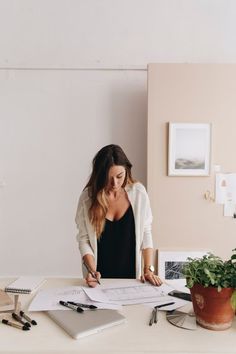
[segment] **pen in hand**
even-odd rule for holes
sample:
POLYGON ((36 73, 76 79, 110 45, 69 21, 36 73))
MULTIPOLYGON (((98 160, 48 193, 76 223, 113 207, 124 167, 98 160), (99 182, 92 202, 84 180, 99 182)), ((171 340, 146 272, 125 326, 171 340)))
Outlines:
POLYGON ((85 261, 83 263, 87 270, 91 275, 97 282, 99 284, 101 284, 96 275, 94 271, 92 271, 92 270, 85 261))

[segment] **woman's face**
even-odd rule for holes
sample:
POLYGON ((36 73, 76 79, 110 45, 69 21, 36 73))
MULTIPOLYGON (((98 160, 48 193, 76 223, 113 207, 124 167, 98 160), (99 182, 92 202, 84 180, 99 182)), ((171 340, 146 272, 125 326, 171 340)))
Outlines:
POLYGON ((115 165, 109 169, 108 178, 108 182, 107 187, 108 191, 118 191, 122 186, 125 180, 126 175, 126 171, 124 167, 123 166, 115 165))

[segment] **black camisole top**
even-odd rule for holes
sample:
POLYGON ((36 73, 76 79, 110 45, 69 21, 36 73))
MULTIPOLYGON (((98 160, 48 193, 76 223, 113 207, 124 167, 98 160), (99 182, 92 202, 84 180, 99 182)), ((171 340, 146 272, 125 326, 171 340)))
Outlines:
POLYGON ((135 248, 136 244, 135 237, 135 226, 132 206, 130 205, 124 215, 118 220, 111 221, 106 218, 104 230, 97 242, 98 257, 97 262, 97 269, 101 274, 101 278, 136 278, 135 265, 135 248))

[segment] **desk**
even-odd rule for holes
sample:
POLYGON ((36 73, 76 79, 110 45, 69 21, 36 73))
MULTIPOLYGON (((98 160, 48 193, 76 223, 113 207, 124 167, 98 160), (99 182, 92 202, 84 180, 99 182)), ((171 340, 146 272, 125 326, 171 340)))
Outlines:
MULTIPOLYGON (((36 326, 30 331, 25 332, 0 324, 0 354, 11 354, 73 354, 77 353, 84 354, 102 354, 106 353, 112 354, 131 353, 135 354, 148 353, 157 353, 168 354, 173 353, 200 354, 219 353, 223 354, 230 353, 236 353, 235 340, 236 342, 236 320, 231 328, 225 331, 216 332, 204 329, 200 327, 195 331, 184 330, 176 327, 167 322, 165 317, 165 313, 160 313, 158 323, 150 327, 148 325, 151 309, 144 305, 133 305, 131 306, 124 306, 122 311, 127 319, 127 323, 116 326, 105 330, 97 334, 93 335, 77 340, 72 339, 43 312, 35 312, 32 317, 38 322, 38 326, 36 326)), ((76 279, 48 279, 42 287, 45 288, 77 285, 81 285, 83 281, 76 279)), ((20 300, 22 304, 22 308, 25 309, 31 299, 32 295, 21 295, 20 300)), ((1 288, 10 283, 10 279, 0 279, 0 286, 1 288)), ((102 282, 110 282, 107 279, 102 282)))

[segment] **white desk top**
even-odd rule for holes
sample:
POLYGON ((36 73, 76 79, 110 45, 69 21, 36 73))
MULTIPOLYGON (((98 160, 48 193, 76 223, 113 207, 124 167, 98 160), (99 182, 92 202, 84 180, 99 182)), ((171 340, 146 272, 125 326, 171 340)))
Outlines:
MULTIPOLYGON (((134 305, 130 306, 124 306, 122 311, 127 319, 127 323, 116 326, 105 330, 97 334, 93 335, 77 340, 71 338, 44 313, 40 312, 34 313, 32 317, 38 322, 38 325, 33 327, 30 331, 23 331, 4 325, 0 323, 0 353, 9 354, 17 353, 32 354, 55 354, 94 353, 98 354, 107 353, 111 354, 131 353, 135 354, 148 353, 158 353, 167 354, 174 353, 199 354, 220 353, 224 354, 229 353, 236 353, 236 320, 231 328, 225 331, 212 331, 204 329, 200 327, 194 331, 181 329, 172 325, 166 320, 164 312, 160 313, 158 323, 150 327, 148 324, 151 312, 151 309, 144 305, 134 305)), ((83 284, 77 279, 48 279, 43 288, 77 285, 83 284)), ((31 295, 21 295, 20 300, 22 305, 22 309, 26 308, 31 298, 31 295)), ((9 279, 0 279, 0 287, 3 287, 10 282, 9 279)))

